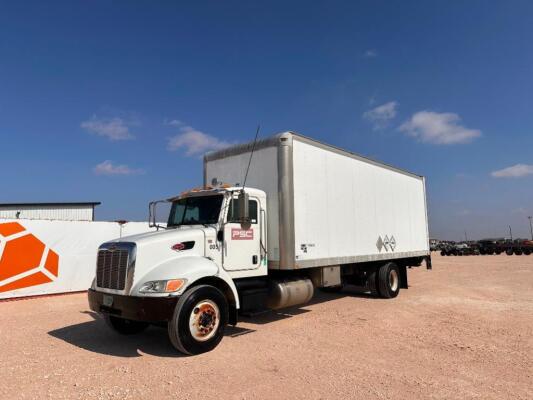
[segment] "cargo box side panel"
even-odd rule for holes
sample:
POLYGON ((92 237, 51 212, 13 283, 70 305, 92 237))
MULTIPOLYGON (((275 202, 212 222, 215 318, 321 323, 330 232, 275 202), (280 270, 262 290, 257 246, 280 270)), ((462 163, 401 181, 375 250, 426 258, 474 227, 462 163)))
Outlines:
MULTIPOLYGON (((260 149, 255 151, 253 157, 248 176, 246 186, 256 188, 265 191, 267 196, 267 234, 268 239, 267 248, 269 261, 279 261, 279 232, 278 227, 279 223, 278 180, 277 147, 273 146, 260 149)), ((250 152, 247 152, 206 162, 204 173, 207 185, 215 178, 220 182, 228 183, 232 185, 237 183, 242 186, 246 170, 250 156, 250 152)))
POLYGON ((422 178, 371 163, 332 151, 298 140, 293 140, 295 247, 296 264, 300 268, 323 265, 395 258, 426 254, 428 249, 427 238, 424 184, 422 178))

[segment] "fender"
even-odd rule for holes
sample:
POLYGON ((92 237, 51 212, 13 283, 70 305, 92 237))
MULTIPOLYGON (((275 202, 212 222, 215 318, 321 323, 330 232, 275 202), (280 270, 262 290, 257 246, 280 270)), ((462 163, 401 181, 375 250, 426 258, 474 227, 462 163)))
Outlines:
MULTIPOLYGON (((135 279, 135 283, 130 292, 131 296, 147 297, 147 294, 139 292, 140 287, 146 282, 150 281, 174 279, 182 278, 187 280, 186 285, 173 295, 180 295, 189 287, 202 278, 211 277, 216 277, 223 280, 229 286, 233 293, 236 303, 236 308, 240 309, 239 296, 235 285, 228 273, 211 260, 200 256, 187 256, 173 259, 160 264, 149 271, 143 276, 135 279)), ((150 294, 149 297, 165 297, 170 295, 162 292, 162 294, 150 294)))

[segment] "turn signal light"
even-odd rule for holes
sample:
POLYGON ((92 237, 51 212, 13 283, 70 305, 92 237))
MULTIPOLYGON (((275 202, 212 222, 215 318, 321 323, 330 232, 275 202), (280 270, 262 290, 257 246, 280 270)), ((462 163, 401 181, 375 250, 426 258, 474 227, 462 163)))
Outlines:
POLYGON ((180 279, 176 279, 172 280, 168 280, 166 284, 166 292, 174 292, 179 290, 184 284, 185 283, 184 280, 180 279))

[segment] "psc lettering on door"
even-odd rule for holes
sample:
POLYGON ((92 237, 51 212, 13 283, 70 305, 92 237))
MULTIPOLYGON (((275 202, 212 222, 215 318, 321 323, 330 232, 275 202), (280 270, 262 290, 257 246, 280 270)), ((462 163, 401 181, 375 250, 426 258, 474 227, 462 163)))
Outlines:
POLYGON ((231 236, 232 240, 253 240, 254 238, 254 233, 252 229, 246 229, 248 230, 243 229, 233 228, 231 232, 231 236))

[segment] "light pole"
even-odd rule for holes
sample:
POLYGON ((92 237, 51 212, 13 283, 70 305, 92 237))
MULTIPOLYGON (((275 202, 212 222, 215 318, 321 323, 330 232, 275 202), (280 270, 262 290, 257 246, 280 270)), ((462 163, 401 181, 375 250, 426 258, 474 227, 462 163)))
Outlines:
POLYGON ((510 238, 511 242, 513 241, 512 230, 511 226, 509 225, 510 238))
POLYGON ((533 228, 532 221, 533 217, 532 216, 528 216, 530 227, 531 238, 533 241, 533 228))

